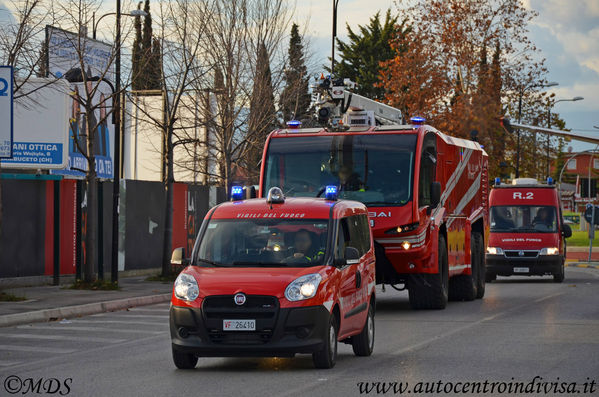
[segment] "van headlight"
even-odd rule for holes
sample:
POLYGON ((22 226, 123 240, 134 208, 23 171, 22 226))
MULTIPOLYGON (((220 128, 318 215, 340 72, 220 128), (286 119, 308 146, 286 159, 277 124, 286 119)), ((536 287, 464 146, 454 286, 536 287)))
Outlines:
POLYGON ((298 301, 308 299, 314 297, 317 291, 319 285, 322 279, 321 275, 317 273, 313 273, 315 274, 310 274, 299 277, 288 285, 285 291, 285 297, 290 301, 298 301))
POLYGON ((192 301, 196 299, 199 295, 199 288, 197 282, 193 276, 185 273, 180 273, 176 280, 175 279, 174 288, 175 296, 180 299, 188 301, 192 301))
POLYGON ((559 249, 556 247, 549 247, 545 248, 542 248, 539 254, 542 255, 558 255, 559 253, 559 249))
POLYGON ((504 253, 502 248, 498 247, 487 247, 487 254, 494 255, 503 255, 504 253))

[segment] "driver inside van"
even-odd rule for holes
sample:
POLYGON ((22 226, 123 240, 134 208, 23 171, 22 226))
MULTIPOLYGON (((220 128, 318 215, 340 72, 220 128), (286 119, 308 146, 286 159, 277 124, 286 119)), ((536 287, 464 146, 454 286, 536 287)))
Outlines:
POLYGON ((315 241, 316 237, 313 233, 305 229, 301 229, 294 234, 294 254, 284 259, 283 262, 292 263, 310 263, 319 261, 325 253, 317 248, 315 241))
POLYGON ((551 230, 553 223, 549 212, 547 208, 540 208, 537 213, 532 223, 535 229, 540 230, 551 230))

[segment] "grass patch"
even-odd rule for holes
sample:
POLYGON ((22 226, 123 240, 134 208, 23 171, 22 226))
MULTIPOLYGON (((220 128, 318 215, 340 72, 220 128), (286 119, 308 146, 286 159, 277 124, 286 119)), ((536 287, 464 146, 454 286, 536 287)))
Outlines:
POLYGON ((121 290, 117 283, 113 283, 109 281, 98 280, 90 283, 89 282, 85 282, 81 280, 77 280, 69 286, 65 287, 65 289, 84 290, 121 290))
MULTIPOLYGON (((589 246, 589 240, 587 231, 573 231, 571 238, 566 239, 568 246, 589 246)), ((593 240, 593 246, 599 247, 599 230, 595 230, 595 237, 593 240)))
POLYGON ((171 283, 175 281, 178 275, 178 273, 171 273, 170 275, 165 277, 160 274, 155 275, 147 277, 145 280, 146 281, 154 282, 171 283))
POLYGON ((26 297, 18 296, 15 295, 10 293, 0 292, 0 301, 5 302, 15 302, 24 301, 28 299, 26 297))

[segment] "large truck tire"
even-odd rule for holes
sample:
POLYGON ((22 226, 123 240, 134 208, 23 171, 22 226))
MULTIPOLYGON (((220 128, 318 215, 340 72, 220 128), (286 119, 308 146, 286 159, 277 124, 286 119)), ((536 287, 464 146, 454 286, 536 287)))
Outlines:
POLYGON ((471 301, 477 298, 479 293, 478 289, 481 283, 484 290, 484 279, 481 282, 481 267, 483 266, 484 258, 481 262, 481 255, 482 237, 478 232, 473 232, 471 236, 471 275, 460 275, 452 277, 449 281, 449 300, 456 301, 471 301))
POLYGON ((438 246, 438 274, 411 274, 408 280, 409 299, 411 307, 416 310, 427 309, 443 309, 447 306, 449 285, 448 278, 448 260, 446 240, 444 236, 440 234, 438 246))
POLYGON ((484 243, 483 237, 481 233, 477 232, 472 234, 472 238, 475 244, 475 248, 476 256, 478 260, 478 268, 477 291, 476 298, 481 300, 484 296, 486 287, 486 265, 484 243))

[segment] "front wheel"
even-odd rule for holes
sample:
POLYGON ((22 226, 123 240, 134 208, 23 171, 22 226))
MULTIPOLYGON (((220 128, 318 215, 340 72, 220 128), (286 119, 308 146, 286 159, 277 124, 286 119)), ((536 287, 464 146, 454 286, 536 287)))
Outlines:
POLYGON ((176 367, 180 369, 194 369, 198 361, 198 357, 194 355, 189 353, 185 353, 177 350, 173 346, 172 353, 173 361, 176 367))
POLYGON ((445 309, 448 299, 448 260, 446 240, 444 236, 440 234, 438 244, 438 274, 411 274, 408 280, 409 300, 410 304, 413 309, 445 309))
POLYGON ((331 314, 329 321, 328 331, 326 335, 323 348, 318 351, 313 353, 313 362, 316 368, 323 369, 328 369, 334 367, 336 361, 338 344, 337 337, 337 324, 335 316, 331 314))
POLYGON ((370 356, 373 352, 375 336, 374 307, 370 303, 368 313, 364 326, 360 334, 353 336, 351 341, 353 350, 356 356, 370 356))
POLYGON ((562 263, 557 273, 553 274, 553 279, 555 283, 561 283, 564 281, 565 277, 564 263, 562 260, 562 263))

